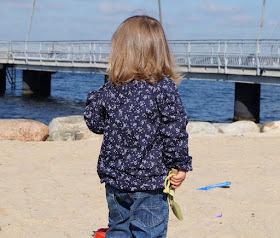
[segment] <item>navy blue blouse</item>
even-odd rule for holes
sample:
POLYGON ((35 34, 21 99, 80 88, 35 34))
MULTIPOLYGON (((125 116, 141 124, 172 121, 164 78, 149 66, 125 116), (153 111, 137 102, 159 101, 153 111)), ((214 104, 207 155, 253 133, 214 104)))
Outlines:
POLYGON ((164 181, 171 168, 181 169, 187 171, 192 170, 192 158, 188 153, 188 135, 186 131, 187 117, 176 86, 172 80, 166 78, 156 83, 149 83, 145 81, 135 80, 127 84, 123 84, 118 87, 109 81, 97 91, 90 92, 87 99, 87 105, 84 112, 84 117, 87 125, 92 132, 99 134, 104 134, 104 137, 98 161, 98 173, 102 183, 104 182, 116 188, 131 191, 135 191, 156 190, 164 187, 164 181))

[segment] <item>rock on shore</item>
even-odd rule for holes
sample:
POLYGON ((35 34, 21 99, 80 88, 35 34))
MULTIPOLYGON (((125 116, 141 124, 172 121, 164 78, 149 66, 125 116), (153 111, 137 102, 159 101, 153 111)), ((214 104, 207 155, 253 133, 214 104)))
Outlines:
POLYGON ((220 127, 220 131, 225 134, 235 135, 239 135, 251 133, 260 133, 260 130, 257 124, 251 121, 239 121, 232 123, 228 124, 225 126, 220 127))
POLYGON ((101 136, 93 133, 89 130, 86 124, 82 115, 73 115, 75 116, 61 117, 55 118, 50 122, 49 127, 49 136, 48 140, 51 141, 67 141, 80 140, 94 138, 100 138, 101 136))
POLYGON ((201 122, 197 121, 199 122, 189 122, 186 128, 187 132, 190 134, 217 134, 219 133, 219 129, 215 127, 215 126, 208 122, 201 122))
POLYGON ((266 133, 279 133, 280 135, 280 121, 274 121, 266 123, 261 127, 261 132, 266 133))
POLYGON ((30 141, 44 141, 47 139, 49 132, 48 126, 40 122, 29 119, 0 119, 0 140, 9 140, 30 141))
POLYGON ((257 124, 251 121, 236 121, 238 122, 228 123, 214 123, 212 124, 208 122, 189 122, 186 129, 189 134, 209 135, 218 134, 239 135, 254 133, 260 133, 260 130, 257 124))

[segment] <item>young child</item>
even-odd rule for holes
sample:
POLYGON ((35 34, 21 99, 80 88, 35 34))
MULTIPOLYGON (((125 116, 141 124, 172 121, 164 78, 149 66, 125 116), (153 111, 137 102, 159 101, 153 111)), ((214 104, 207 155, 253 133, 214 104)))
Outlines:
POLYGON ((165 179, 172 168, 178 169, 178 174, 172 177, 171 182, 173 188, 178 188, 185 178, 186 172, 192 170, 192 159, 188 154, 188 136, 186 132, 187 116, 174 82, 179 76, 175 73, 171 54, 162 27, 156 19, 146 16, 133 16, 124 21, 112 36, 108 73, 109 81, 97 91, 90 92, 87 99, 87 104, 84 114, 85 120, 90 130, 98 134, 105 134, 98 162, 98 173, 102 183, 105 182, 107 200, 109 211, 109 228, 106 233, 106 237, 124 238, 128 237, 145 238, 153 238, 166 237, 169 211, 167 196, 163 191, 165 179))

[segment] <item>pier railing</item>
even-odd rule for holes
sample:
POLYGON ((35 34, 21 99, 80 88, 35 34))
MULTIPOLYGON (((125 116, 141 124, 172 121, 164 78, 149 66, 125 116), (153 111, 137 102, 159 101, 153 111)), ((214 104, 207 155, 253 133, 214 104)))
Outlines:
POLYGON ((176 59, 177 65, 184 65, 190 68, 193 66, 199 66, 223 68, 252 68, 257 70, 261 69, 280 69, 280 40, 263 40, 258 42, 255 40, 229 40, 225 41, 221 40, 217 40, 213 41, 175 41, 169 42, 170 47, 176 59))
MULTIPOLYGON (((190 73, 192 67, 211 67, 216 68, 218 72, 221 67, 226 74, 226 68, 235 68, 254 69, 258 72, 262 69, 280 70, 280 40, 261 40, 258 42, 255 40, 193 40, 189 41, 170 41, 168 42, 177 64, 186 67, 190 73)), ((110 50, 110 41, 90 41, 48 42, 36 42, 0 41, 0 63, 18 64, 19 62, 23 64, 31 64, 36 62, 36 65, 45 64, 48 62, 59 66, 62 62, 70 63, 74 68, 76 65, 87 64, 94 67, 94 64, 101 63, 107 64, 110 50)))
POLYGON ((0 59, 23 60, 27 62, 32 61, 38 61, 42 62, 46 61, 57 62, 71 62, 75 65, 75 62, 83 62, 87 63, 100 62, 106 62, 110 51, 110 41, 97 41, 89 42, 85 41, 77 42, 18 42, 11 42, 0 42, 0 59))

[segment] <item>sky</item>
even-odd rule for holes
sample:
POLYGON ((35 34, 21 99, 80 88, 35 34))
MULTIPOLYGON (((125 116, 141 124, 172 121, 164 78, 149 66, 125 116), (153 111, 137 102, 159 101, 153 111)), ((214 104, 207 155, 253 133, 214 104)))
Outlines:
MULTIPOLYGON (((122 21, 131 16, 136 15, 148 15, 159 19, 158 0, 36 0, 35 8, 31 27, 29 41, 44 41, 49 40, 53 41, 72 40, 110 40, 112 35, 122 21)), ((256 39, 258 34, 262 5, 262 0, 161 0, 163 26, 168 40, 211 39, 256 39)), ((0 0, 0 41, 11 40, 24 41, 26 38, 32 10, 33 0, 0 0)), ((280 39, 280 0, 267 0, 264 17, 264 23, 261 38, 272 39, 280 39)))

